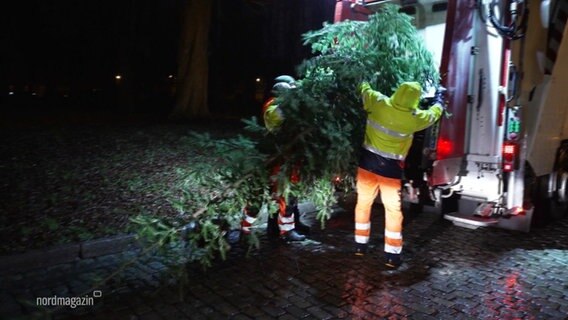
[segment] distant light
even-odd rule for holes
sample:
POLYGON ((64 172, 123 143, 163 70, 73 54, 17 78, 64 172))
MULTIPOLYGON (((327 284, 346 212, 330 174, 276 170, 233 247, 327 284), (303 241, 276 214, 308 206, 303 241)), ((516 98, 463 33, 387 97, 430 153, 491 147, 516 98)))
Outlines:
POLYGON ((256 82, 261 82, 261 79, 260 78, 256 78, 256 82))
POLYGON ((14 93, 15 92, 11 91, 7 94, 12 95, 14 95, 14 93))
POLYGON ((168 77, 170 79, 172 79, 174 76, 170 74, 168 77))
POLYGON ((119 74, 115 76, 116 81, 117 80, 119 80, 123 77, 119 74))
POLYGON ((35 96, 36 94, 36 92, 34 92, 33 91, 32 96, 35 96))

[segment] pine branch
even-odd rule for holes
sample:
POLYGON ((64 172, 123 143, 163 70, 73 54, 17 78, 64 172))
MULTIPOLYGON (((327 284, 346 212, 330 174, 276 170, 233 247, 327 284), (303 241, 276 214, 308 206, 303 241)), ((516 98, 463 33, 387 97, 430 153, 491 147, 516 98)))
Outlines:
MULTIPOLYGON (((143 230, 152 237, 153 233, 164 236, 168 226, 172 228, 195 220, 205 227, 192 236, 191 244, 201 262, 208 264, 216 251, 223 255, 228 247, 223 243, 224 224, 240 223, 243 207, 251 206, 276 211, 276 207, 268 186, 274 183, 285 198, 291 194, 313 202, 320 210, 318 217, 322 223, 329 217, 329 208, 335 202, 332 178, 339 174, 349 181, 353 181, 360 147, 364 135, 366 115, 362 108, 357 88, 362 80, 369 80, 374 88, 389 96, 402 81, 417 81, 424 87, 438 84, 439 76, 431 54, 427 49, 407 15, 398 12, 399 6, 385 5, 380 12, 370 17, 368 22, 350 21, 324 25, 322 29, 309 32, 303 35, 304 44, 310 46, 315 56, 303 62, 298 68, 297 87, 278 97, 276 102, 283 110, 285 122, 279 130, 270 134, 254 120, 244 120, 249 136, 217 141, 205 136, 194 139, 191 144, 198 149, 195 153, 211 160, 210 154, 217 154, 212 161, 194 163, 180 174, 179 197, 171 203, 181 214, 166 223, 166 229, 158 226, 150 226, 143 230), (295 183, 290 182, 290 174, 299 168, 301 180, 295 183), (270 169, 278 165, 282 170, 272 177, 270 169)), ((141 219, 140 226, 155 223, 152 219, 145 222, 141 219)))

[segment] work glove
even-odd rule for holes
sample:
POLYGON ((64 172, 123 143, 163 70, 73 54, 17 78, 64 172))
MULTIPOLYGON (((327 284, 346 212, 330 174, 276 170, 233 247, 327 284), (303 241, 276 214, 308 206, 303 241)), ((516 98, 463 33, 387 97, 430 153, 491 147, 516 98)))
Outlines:
POLYGON ((358 80, 357 91, 359 93, 361 93, 362 90, 364 85, 370 85, 368 81, 364 79, 359 81, 358 80))
POLYGON ((436 90, 433 104, 440 104, 445 111, 446 108, 446 94, 447 90, 445 87, 441 86, 439 86, 436 90))
POLYGON ((444 114, 446 118, 450 118, 452 115, 451 113, 447 111, 446 96, 447 89, 443 86, 439 86, 436 90, 434 98, 434 100, 431 105, 432 106, 436 105, 436 104, 440 105, 443 110, 443 114, 444 114))

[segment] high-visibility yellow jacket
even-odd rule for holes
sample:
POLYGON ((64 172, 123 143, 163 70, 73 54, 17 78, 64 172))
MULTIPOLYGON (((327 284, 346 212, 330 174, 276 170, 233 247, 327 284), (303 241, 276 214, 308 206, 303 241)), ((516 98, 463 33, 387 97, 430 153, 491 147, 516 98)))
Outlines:
POLYGON ((282 111, 275 102, 275 98, 270 98, 263 106, 263 115, 265 127, 270 131, 274 130, 280 126, 284 120, 284 117, 282 111))
POLYGON ((364 108, 368 114, 363 147, 369 151, 389 159, 404 160, 411 146, 414 132, 422 130, 435 123, 443 113, 443 106, 436 104, 425 111, 418 108, 421 95, 421 85, 416 82, 403 82, 391 97, 385 95, 372 89, 369 83, 365 82, 360 85, 364 108))

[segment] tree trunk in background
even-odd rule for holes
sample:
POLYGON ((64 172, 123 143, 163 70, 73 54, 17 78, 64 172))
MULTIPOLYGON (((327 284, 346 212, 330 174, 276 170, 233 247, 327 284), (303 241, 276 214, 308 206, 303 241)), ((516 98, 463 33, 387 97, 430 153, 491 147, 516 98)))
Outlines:
POLYGON ((187 0, 184 9, 178 61, 177 88, 175 105, 172 113, 172 117, 178 119, 186 119, 206 117, 209 113, 208 102, 208 74, 209 70, 208 61, 208 53, 209 33, 213 3, 213 0, 187 0))

